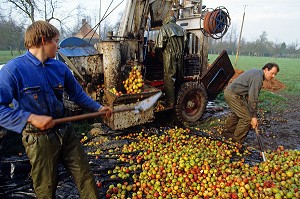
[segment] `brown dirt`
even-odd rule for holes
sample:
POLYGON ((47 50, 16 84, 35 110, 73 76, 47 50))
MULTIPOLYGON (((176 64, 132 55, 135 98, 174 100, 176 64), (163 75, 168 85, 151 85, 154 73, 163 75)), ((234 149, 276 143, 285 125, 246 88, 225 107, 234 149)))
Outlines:
POLYGON ((266 79, 263 83, 263 89, 267 90, 272 91, 272 92, 281 90, 285 88, 286 86, 278 80, 275 78, 269 81, 266 81, 266 79))
MULTIPOLYGON (((271 111, 266 112, 262 110, 259 110, 259 126, 260 136, 264 150, 268 149, 273 150, 277 149, 280 145, 287 149, 295 149, 300 150, 300 110, 299 95, 294 96, 288 95, 283 95, 280 91, 284 89, 285 85, 281 82, 275 78, 270 81, 264 81, 263 89, 276 93, 282 96, 286 99, 286 104, 282 104, 276 105, 279 107, 272 107, 271 111), (282 110, 283 105, 286 109, 282 110)), ((259 149, 257 138, 254 130, 250 130, 250 131, 245 141, 248 145, 253 147, 259 149)), ((229 112, 228 107, 225 107, 222 111, 223 114, 220 116, 219 121, 224 124, 225 119, 229 112)), ((236 72, 231 81, 237 77, 245 71, 243 71, 235 68, 236 72)), ((223 130, 220 128, 218 133, 223 130)), ((211 131, 214 132, 215 128, 211 131)))
MULTIPOLYGON (((283 111, 279 109, 279 110, 274 108, 272 111, 267 112, 263 114, 263 111, 260 115, 261 123, 260 128, 262 136, 262 141, 265 149, 275 149, 281 145, 285 147, 283 148, 290 149, 295 149, 300 150, 300 111, 299 96, 287 96, 286 94, 285 98, 287 99, 286 103, 286 107, 283 111)), ((253 136, 249 133, 250 134, 247 138, 248 141, 252 140, 253 136)))
MULTIPOLYGON (((289 100, 286 101, 286 108, 283 112, 275 108, 270 111, 266 112, 262 110, 259 110, 259 127, 260 137, 264 151, 269 150, 276 150, 279 146, 283 146, 285 149, 300 150, 300 111, 299 96, 286 96, 284 97, 289 100)), ((220 108, 216 108, 211 112, 204 115, 203 119, 196 124, 193 124, 193 127, 200 127, 201 130, 205 129, 207 132, 211 132, 212 136, 222 136, 222 132, 224 128, 224 124, 227 117, 230 111, 228 107, 222 107, 220 108), (213 124, 209 127, 204 127, 208 124, 213 124)), ((257 138, 255 132, 251 129, 248 134, 245 142, 247 146, 260 150, 257 138)))
MULTIPOLYGON (((285 85, 281 82, 275 78, 269 81, 264 81, 263 84, 263 89, 274 92, 274 91, 278 91, 284 89, 285 87, 285 85)), ((239 69, 235 69, 235 73, 234 75, 229 82, 231 82, 241 74, 245 71, 239 69)))

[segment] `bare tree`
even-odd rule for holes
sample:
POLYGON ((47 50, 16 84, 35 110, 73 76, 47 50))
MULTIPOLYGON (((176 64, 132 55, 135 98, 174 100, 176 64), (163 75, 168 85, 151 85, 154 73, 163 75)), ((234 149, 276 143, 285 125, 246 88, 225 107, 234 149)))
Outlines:
POLYGON ((236 50, 236 45, 238 40, 238 36, 236 26, 232 26, 230 29, 230 33, 229 31, 225 36, 225 37, 228 41, 228 53, 232 54, 232 55, 236 52, 237 48, 236 50))
POLYGON ((285 55, 286 49, 287 47, 285 42, 283 42, 280 47, 280 52, 281 56, 285 56, 284 53, 285 55))
POLYGON ((34 0, 7 0, 7 2, 12 4, 13 6, 19 10, 33 22, 35 21, 35 9, 39 9, 38 8, 34 0))
POLYGON ((268 35, 266 31, 264 31, 260 34, 262 35, 259 35, 258 41, 261 43, 266 43, 268 41, 267 36, 268 35))
POLYGON ((255 50, 256 52, 254 53, 258 53, 260 56, 264 56, 264 55, 266 51, 266 43, 268 42, 267 35, 266 31, 263 31, 259 36, 254 43, 255 43, 255 50))
POLYGON ((80 9, 79 5, 73 9, 69 10, 66 14, 65 9, 63 12, 63 7, 62 5, 63 1, 59 0, 4 0, 9 3, 15 8, 15 9, 20 10, 22 14, 32 22, 33 22, 38 18, 42 18, 46 21, 50 22, 50 21, 54 20, 60 23, 61 24, 67 19, 75 16, 75 14, 73 14, 75 10, 80 9))
POLYGON ((280 43, 276 40, 273 44, 272 46, 273 48, 273 52, 275 57, 280 56, 280 49, 282 44, 280 43))
POLYGON ((54 20, 56 20, 60 22, 61 24, 61 19, 57 18, 56 15, 55 11, 57 11, 59 7, 57 6, 59 6, 59 2, 58 1, 48 0, 43 0, 43 7, 42 12, 45 14, 43 14, 45 21, 51 22, 49 21, 54 20))
POLYGON ((289 57, 291 58, 295 58, 296 56, 297 50, 298 44, 299 46, 298 41, 294 42, 293 42, 287 46, 287 52, 289 53, 289 57))
POLYGON ((44 20, 49 22, 54 19, 59 21, 61 20, 56 17, 55 16, 55 12, 59 3, 55 0, 10 0, 6 0, 10 3, 15 7, 18 9, 22 11, 22 13, 30 19, 32 23, 35 21, 36 13, 37 11, 42 17, 43 15, 44 20))
POLYGON ((25 19, 27 25, 29 20, 32 23, 38 19, 42 19, 49 22, 53 23, 59 23, 58 28, 60 29, 61 37, 63 38, 71 35, 74 31, 73 25, 75 20, 82 21, 77 19, 85 14, 85 10, 82 6, 82 4, 78 4, 76 7, 72 8, 65 9, 65 5, 63 0, 0 0, 1 3, 6 3, 6 5, 10 5, 10 9, 6 7, 6 12, 8 16, 12 15, 13 11, 18 10, 18 15, 14 17, 20 18, 20 21, 23 21, 23 26, 25 19))
POLYGON ((13 54, 13 50, 18 50, 20 53, 22 46, 23 48, 23 43, 22 41, 23 37, 22 37, 24 32, 22 26, 20 26, 15 22, 11 19, 7 20, 3 19, 1 19, 0 24, 0 34, 1 32, 0 42, 1 50, 10 50, 12 56, 13 54))

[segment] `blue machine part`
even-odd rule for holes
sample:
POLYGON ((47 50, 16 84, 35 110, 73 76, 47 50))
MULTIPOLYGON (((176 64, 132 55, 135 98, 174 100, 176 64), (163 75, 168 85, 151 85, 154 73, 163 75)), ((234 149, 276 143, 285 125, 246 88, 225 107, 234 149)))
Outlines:
POLYGON ((96 55, 100 53, 93 47, 93 45, 82 39, 77 37, 70 37, 61 41, 59 45, 60 45, 59 53, 60 53, 68 57, 74 57, 87 56, 96 55))

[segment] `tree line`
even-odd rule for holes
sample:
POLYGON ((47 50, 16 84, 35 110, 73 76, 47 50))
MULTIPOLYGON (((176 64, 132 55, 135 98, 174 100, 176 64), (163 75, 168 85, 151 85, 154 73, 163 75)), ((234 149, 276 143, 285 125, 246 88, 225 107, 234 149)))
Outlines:
POLYGON ((0 17, 0 50, 10 50, 11 52, 17 50, 21 52, 22 49, 24 49, 24 44, 23 46, 24 41, 23 37, 24 33, 24 27, 19 25, 14 21, 10 19, 7 20, 0 17))
MULTIPOLYGON (((62 0, 0 0, 0 8, 2 12, 0 14, 0 50, 10 50, 12 54, 16 50, 20 51, 24 50, 24 33, 27 26, 37 20, 41 19, 53 24, 58 28, 60 32, 61 40, 74 35, 82 27, 82 19, 85 19, 90 25, 92 20, 96 23, 99 23, 98 14, 99 14, 97 9, 91 12, 86 10, 83 3, 79 1, 78 5, 73 8, 66 11, 62 0)), ((121 14, 120 12, 118 21, 114 23, 108 18, 102 23, 100 37, 105 40, 106 33, 111 30, 116 31, 119 27, 121 14)), ((95 26, 95 31, 100 26, 95 26)), ((102 18, 106 17, 110 14, 107 14, 102 18)))
MULTIPOLYGON (((239 55, 253 56, 270 57, 294 58, 300 58, 300 50, 299 45, 297 41, 290 43, 292 44, 287 44, 284 42, 280 42, 268 41, 267 34, 264 30, 254 41, 248 41, 244 38, 241 40, 240 45, 239 55)), ((235 55, 237 51, 238 40, 235 32, 233 33, 227 33, 223 38, 218 40, 210 39, 209 42, 209 54, 220 54, 221 50, 226 50, 230 54, 235 55)))

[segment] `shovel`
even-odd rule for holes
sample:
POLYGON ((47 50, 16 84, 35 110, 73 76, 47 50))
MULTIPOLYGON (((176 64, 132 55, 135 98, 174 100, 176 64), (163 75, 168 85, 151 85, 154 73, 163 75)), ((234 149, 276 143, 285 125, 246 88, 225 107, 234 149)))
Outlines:
MULTIPOLYGON (((143 100, 139 102, 133 107, 127 107, 113 110, 112 113, 116 113, 128 111, 135 111, 135 113, 137 113, 145 111, 152 107, 156 102, 162 94, 162 92, 160 91, 152 96, 143 100)), ((96 117, 103 116, 107 113, 105 112, 92 112, 94 113, 90 113, 73 116, 56 119, 54 119, 55 125, 67 122, 71 122, 85 119, 92 118, 96 117)))
POLYGON ((256 126, 255 131, 256 135, 259 145, 262 155, 263 160, 265 163, 266 159, 262 146, 262 145, 259 134, 258 129, 256 126))

